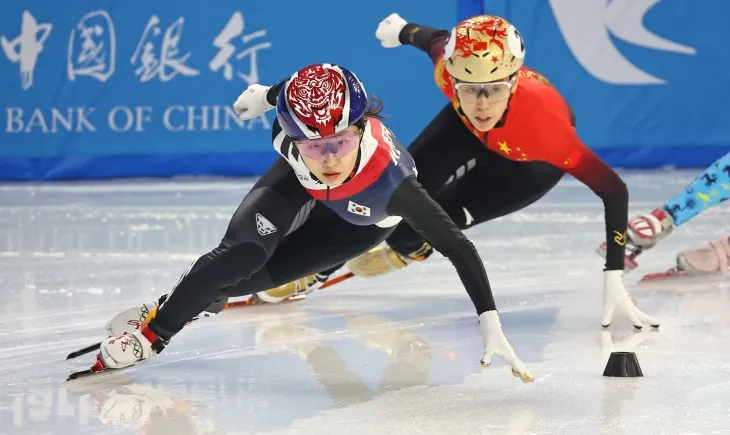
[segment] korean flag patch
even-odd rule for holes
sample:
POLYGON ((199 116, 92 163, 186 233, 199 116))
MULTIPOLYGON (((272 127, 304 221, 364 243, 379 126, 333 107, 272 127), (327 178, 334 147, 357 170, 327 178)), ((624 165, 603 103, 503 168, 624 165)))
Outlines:
POLYGON ((370 208, 365 206, 359 205, 349 200, 348 205, 348 211, 355 214, 363 216, 370 216, 370 208))

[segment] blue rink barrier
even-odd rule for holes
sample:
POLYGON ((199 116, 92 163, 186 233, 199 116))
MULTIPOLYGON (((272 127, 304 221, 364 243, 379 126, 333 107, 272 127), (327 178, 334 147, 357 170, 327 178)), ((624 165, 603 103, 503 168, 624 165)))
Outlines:
POLYGON ((231 110, 237 95, 252 83, 274 84, 305 65, 318 62, 339 63, 357 73, 370 93, 384 100, 388 123, 402 142, 408 144, 446 103, 433 82, 430 62, 425 54, 411 47, 384 49, 373 34, 380 20, 395 11, 409 21, 449 29, 460 19, 486 11, 504 15, 518 26, 527 41, 527 64, 544 72, 564 94, 577 113, 580 137, 613 165, 624 167, 704 166, 730 150, 730 104, 730 85, 710 73, 730 65, 730 53, 721 42, 730 40, 730 32, 721 19, 730 9, 720 0, 710 0, 688 8, 684 0, 664 0, 648 11, 643 22, 666 42, 626 41, 628 24, 604 19, 606 13, 627 12, 644 19, 635 5, 649 2, 584 0, 578 10, 611 26, 576 26, 576 15, 563 6, 568 0, 526 0, 518 7, 503 0, 463 0, 453 2, 386 0, 328 8, 307 2, 281 1, 276 12, 267 3, 221 0, 214 9, 189 0, 174 3, 132 0, 121 3, 85 0, 67 3, 32 0, 6 3, 0 6, 0 78, 4 79, 0 102, 4 114, 0 139, 0 180, 47 180, 122 177, 167 177, 177 175, 257 175, 264 172, 276 156, 271 146, 272 112, 251 121, 240 121, 231 110), (597 64, 584 53, 597 47, 612 55, 614 64, 597 64), (576 38, 576 33, 602 31, 597 38, 576 38), (682 27, 670 19, 678 13, 683 17, 682 27), (707 31, 685 32, 686 25, 707 31))
POLYGON ((251 83, 275 84, 306 65, 319 62, 338 63, 352 70, 363 80, 369 93, 382 98, 393 130, 407 144, 445 103, 434 85, 428 57, 414 48, 384 49, 374 35, 382 18, 396 11, 409 20, 447 28, 457 20, 457 2, 379 0, 328 7, 330 3, 279 1, 273 11, 270 2, 219 1, 213 9, 193 0, 173 2, 131 0, 123 2, 97 1, 51 2, 47 0, 30 0, 23 2, 4 2, 0 7, 0 76, 4 85, 0 96, 3 118, 0 133, 0 180, 41 180, 140 176, 203 175, 255 175, 264 172, 276 156, 270 143, 274 112, 250 121, 240 122, 231 108, 236 98, 251 83))

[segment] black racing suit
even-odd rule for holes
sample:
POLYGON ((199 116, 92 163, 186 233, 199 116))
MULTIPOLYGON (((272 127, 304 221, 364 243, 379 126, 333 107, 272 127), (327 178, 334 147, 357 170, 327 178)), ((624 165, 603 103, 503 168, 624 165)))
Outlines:
MULTIPOLYGON (((284 158, 279 158, 248 193, 234 214, 220 245, 194 262, 161 306, 149 325, 150 329, 165 341, 182 329, 185 324, 215 302, 234 296, 248 295, 282 285, 340 264, 378 245, 393 232, 393 227, 383 228, 373 225, 358 226, 347 222, 324 204, 314 200, 300 183, 294 171, 284 158)), ((453 263, 478 313, 496 309, 483 264, 474 246, 411 175, 404 179, 393 191, 388 200, 386 208, 388 215, 401 217, 453 263)), ((275 122, 274 132, 282 130, 275 122)))

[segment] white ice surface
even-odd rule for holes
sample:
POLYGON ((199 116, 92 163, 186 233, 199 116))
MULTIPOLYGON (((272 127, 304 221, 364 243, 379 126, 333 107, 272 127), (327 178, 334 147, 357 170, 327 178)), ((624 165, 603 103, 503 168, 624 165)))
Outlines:
MULTIPOLYGON (((116 312, 170 290, 190 262, 218 244, 231 214, 250 187, 250 180, 0 185, 0 434, 75 434, 130 433, 185 435, 215 433, 250 434, 694 434, 730 433, 730 300, 726 280, 635 287, 640 275, 672 266, 676 252, 730 232, 730 209, 722 204, 688 223, 640 259, 640 269, 625 280, 640 307, 663 321, 659 331, 634 332, 628 321, 615 322, 607 332, 601 329, 602 259, 592 252, 604 236, 602 203, 589 190, 570 178, 538 203, 512 215, 467 231, 484 259, 500 310, 505 334, 537 379, 534 384, 521 384, 498 358, 490 368, 480 368, 481 338, 473 308, 450 263, 439 255, 382 278, 353 280, 314 294, 305 302, 231 310, 187 327, 160 356, 136 368, 71 386, 62 384, 70 372, 90 366, 93 353, 70 363, 63 360, 69 352, 104 338, 104 323, 116 312), (638 355, 644 378, 606 378, 601 375, 611 350, 632 350, 638 355)), ((677 194, 696 172, 626 173, 631 193, 631 213, 647 211, 677 194)))

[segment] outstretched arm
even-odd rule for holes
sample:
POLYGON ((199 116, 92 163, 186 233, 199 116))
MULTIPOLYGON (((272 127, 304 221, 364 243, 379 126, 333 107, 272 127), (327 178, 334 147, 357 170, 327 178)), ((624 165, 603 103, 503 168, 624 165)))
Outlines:
POLYGON ((602 324, 605 328, 611 323, 615 312, 620 311, 627 315, 636 328, 641 328, 645 325, 659 327, 659 322, 638 309, 631 300, 623 284, 622 276, 625 265, 624 261, 628 213, 628 202, 629 196, 627 187, 617 173, 612 169, 591 150, 581 143, 575 134, 571 132, 570 139, 576 142, 568 159, 576 163, 566 171, 587 186, 602 199, 604 206, 606 241, 606 260, 604 272, 604 308, 602 324))
POLYGON ((384 19, 379 25, 376 31, 376 37, 381 40, 381 45, 387 48, 391 48, 406 44, 414 46, 428 53, 435 65, 442 58, 445 44, 449 36, 449 31, 412 23, 408 23, 402 18, 398 14, 394 13, 384 19))
POLYGON ((629 193, 626 185, 614 170, 610 167, 591 150, 580 143, 581 154, 577 165, 566 171, 588 187, 604 202, 605 231, 607 247, 605 270, 624 270, 624 263, 628 209, 629 193))
POLYGON ((279 92, 286 82, 286 79, 273 86, 269 87, 259 84, 252 84, 242 93, 239 96, 233 105, 235 112, 242 119, 252 119, 261 116, 268 111, 276 107, 279 92))
POLYGON ((269 88, 266 95, 266 99, 269 104, 275 107, 277 103, 277 99, 280 92, 283 87, 288 79, 284 79, 275 85, 269 88))
POLYGON ((431 198, 418 182, 414 176, 405 179, 395 191, 388 204, 388 215, 402 216, 405 221, 418 232, 438 251, 452 262, 458 273, 479 315, 484 312, 496 310, 496 306, 484 266, 473 244, 461 231, 442 208, 431 198))
POLYGON ((449 32, 445 30, 414 24, 407 24, 401 31, 399 35, 399 40, 404 44, 411 45, 429 54, 432 61, 435 65, 443 57, 445 45, 449 36, 449 32))
POLYGON ((489 366, 493 354, 502 357, 510 364, 514 375, 519 377, 525 382, 531 382, 533 378, 523 363, 516 355, 502 331, 493 296, 483 263, 472 242, 468 240, 446 213, 427 193, 420 185, 415 176, 408 176, 395 191, 389 202, 387 210, 390 215, 400 216, 419 233, 438 251, 452 262, 478 313, 484 341, 484 353, 482 359, 482 365, 489 366))

